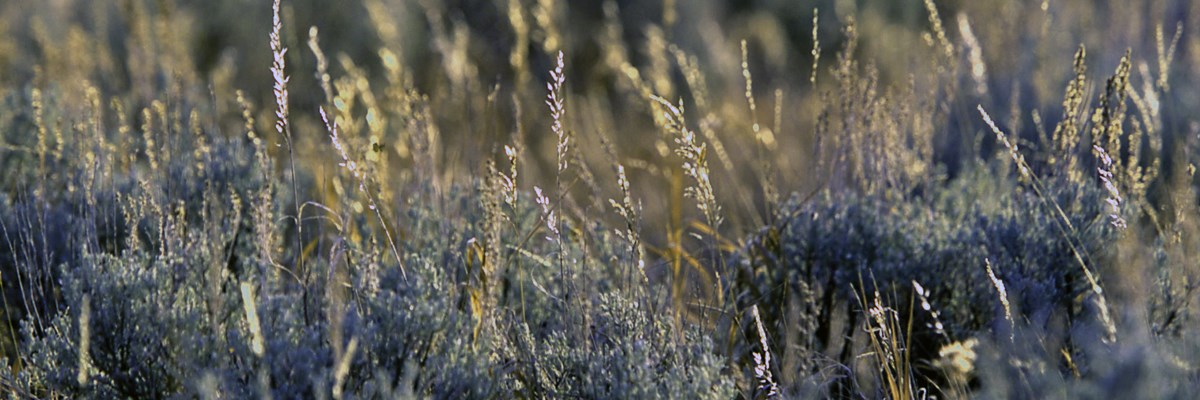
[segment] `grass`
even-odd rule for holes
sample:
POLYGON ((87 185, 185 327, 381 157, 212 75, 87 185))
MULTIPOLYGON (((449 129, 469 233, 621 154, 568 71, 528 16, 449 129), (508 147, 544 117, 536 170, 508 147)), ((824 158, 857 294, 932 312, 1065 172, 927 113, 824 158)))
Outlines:
POLYGON ((0 169, 0 360, 0 398, 1193 398, 1200 392, 1196 257, 1200 99, 1192 87, 1200 73, 1199 6, 1187 1, 1090 2, 835 1, 742 3, 719 0, 636 2, 353 0, 332 8, 315 1, 70 1, 0 4, 0 169))

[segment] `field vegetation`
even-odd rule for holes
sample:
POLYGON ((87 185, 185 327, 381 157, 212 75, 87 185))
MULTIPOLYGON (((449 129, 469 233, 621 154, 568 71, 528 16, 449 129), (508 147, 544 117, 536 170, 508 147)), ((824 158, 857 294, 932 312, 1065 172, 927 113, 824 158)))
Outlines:
POLYGON ((58 0, 0 2, 0 398, 744 398, 1196 398, 1200 392, 1200 294, 1200 90, 1200 2, 1183 0, 816 0, 558 1, 548 0, 58 0))

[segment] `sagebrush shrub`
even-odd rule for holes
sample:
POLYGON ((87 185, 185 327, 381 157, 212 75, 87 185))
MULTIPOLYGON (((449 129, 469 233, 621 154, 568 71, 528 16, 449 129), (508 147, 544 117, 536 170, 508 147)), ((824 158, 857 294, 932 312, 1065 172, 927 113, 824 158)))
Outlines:
MULTIPOLYGON (((927 199, 918 198, 898 205, 880 196, 825 193, 805 203, 795 198, 784 206, 776 224, 766 228, 747 243, 744 256, 738 256, 740 303, 763 307, 763 319, 773 334, 798 340, 788 346, 800 346, 811 352, 833 354, 837 357, 851 356, 856 321, 863 321, 864 294, 879 292, 900 312, 903 327, 912 318, 916 358, 932 359, 947 339, 935 333, 930 314, 911 310, 914 280, 926 289, 928 301, 936 306, 950 340, 962 340, 981 331, 1007 332, 1003 311, 985 269, 986 260, 1005 266, 996 273, 1007 287, 1020 319, 1044 328, 1063 315, 1074 321, 1086 301, 1080 297, 1091 291, 1073 257, 1067 240, 1054 225, 1055 211, 1047 208, 1035 194, 1017 190, 983 172, 948 183, 949 188, 927 199), (800 335, 784 335, 803 319, 800 335), (850 325, 837 322, 849 317, 850 325)), ((1062 203, 1080 204, 1071 215, 1074 226, 1080 227, 1079 237, 1070 239, 1086 253, 1101 258, 1116 235, 1097 201, 1073 201, 1074 197, 1100 199, 1104 194, 1096 188, 1075 187, 1063 182, 1051 194, 1062 203)))

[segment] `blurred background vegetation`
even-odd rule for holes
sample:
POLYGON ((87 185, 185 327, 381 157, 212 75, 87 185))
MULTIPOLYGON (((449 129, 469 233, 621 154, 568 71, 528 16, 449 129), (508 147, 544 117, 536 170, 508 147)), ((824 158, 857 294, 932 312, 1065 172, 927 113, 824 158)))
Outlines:
MULTIPOLYGON (((381 96, 390 83, 379 50, 394 53, 401 72, 420 93, 429 94, 445 145, 438 166, 446 177, 475 170, 518 130, 515 110, 521 107, 521 126, 531 147, 530 182, 546 182, 548 115, 539 98, 556 50, 563 50, 567 58, 570 97, 579 96, 577 112, 568 114, 584 148, 597 148, 601 137, 613 138, 620 156, 641 165, 633 182, 652 192, 669 178, 655 167, 666 158, 646 99, 632 86, 625 67, 633 67, 656 95, 699 107, 674 51, 691 58, 703 79, 706 108, 687 115, 699 125, 711 114, 711 130, 731 155, 714 174, 736 227, 766 215, 760 199, 737 198, 743 182, 752 182, 753 140, 746 142, 754 116, 770 131, 777 91, 782 91, 781 132, 774 134, 770 163, 778 166, 780 192, 809 189, 818 184, 811 174, 795 173, 814 163, 814 138, 823 92, 838 90, 832 67, 821 70, 811 84, 814 12, 822 12, 816 32, 825 66, 832 66, 845 46, 844 30, 852 20, 858 34, 854 57, 874 77, 881 95, 891 88, 929 93, 948 80, 963 88, 960 96, 924 100, 936 106, 944 119, 931 122, 935 164, 953 177, 967 161, 972 141, 982 141, 986 153, 994 149, 974 110, 977 103, 1002 116, 1005 127, 1024 139, 1037 137, 1031 111, 1039 111, 1042 126, 1053 127, 1061 118, 1062 91, 1072 75, 1071 57, 1081 44, 1089 49, 1086 65, 1098 76, 1113 69, 1126 49, 1133 49, 1135 80, 1145 64, 1150 80, 1190 82, 1194 54, 1188 17, 1195 18, 1195 6, 1186 1, 1092 2, 936 2, 956 63, 975 60, 962 41, 964 27, 973 32, 983 70, 978 83, 969 67, 955 68, 956 77, 935 75, 949 64, 935 58, 943 52, 932 33, 927 10, 921 1, 619 1, 546 4, 500 1, 349 1, 336 4, 301 0, 283 5, 284 41, 289 47, 290 90, 302 155, 327 156, 324 131, 314 112, 325 98, 315 78, 316 61, 307 47, 309 27, 317 27, 335 80, 352 75, 381 96), (746 40, 758 111, 753 117, 747 112, 739 45, 746 40), (1170 69, 1158 65, 1159 30, 1165 47, 1180 33, 1170 69), (520 36, 512 26, 516 16, 528 32, 520 36), (534 15, 545 9, 546 26, 534 15)), ((152 102, 154 91, 174 86, 213 93, 212 106, 223 116, 238 116, 231 91, 241 89, 255 104, 271 100, 270 58, 262 24, 270 21, 270 4, 247 1, 189 1, 15 2, 4 5, 3 82, 18 94, 23 84, 67 86, 84 81, 100 89, 102 98, 133 94, 134 111, 152 102)), ((1164 90, 1163 129, 1168 146, 1191 122, 1184 117, 1198 106, 1195 93, 1164 90)), ((646 196, 649 216, 668 208, 664 196, 646 196)), ((596 150, 582 155, 599 166, 608 164, 596 150)), ((395 162, 404 163, 403 146, 393 146, 395 162)), ((609 168, 595 167, 601 182, 611 178, 609 168)), ((395 129, 381 140, 402 143, 395 129)))

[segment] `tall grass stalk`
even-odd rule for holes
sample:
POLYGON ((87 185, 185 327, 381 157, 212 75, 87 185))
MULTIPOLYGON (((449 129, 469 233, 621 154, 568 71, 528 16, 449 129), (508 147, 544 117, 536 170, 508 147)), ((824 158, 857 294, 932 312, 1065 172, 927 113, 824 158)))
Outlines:
POLYGON ((1183 33, 1183 25, 1181 21, 1176 26, 1175 32, 1169 44, 1164 46, 1164 38, 1163 27, 1161 23, 1157 24, 1155 30, 1155 40, 1158 57, 1159 76, 1156 82, 1157 86, 1164 92, 1169 92, 1171 88, 1169 82, 1170 66, 1174 60, 1175 53, 1183 33))
MULTIPOLYGON (((775 136, 778 133, 770 128, 763 130, 759 122, 753 88, 753 78, 750 70, 748 49, 746 40, 741 40, 741 52, 742 60, 741 65, 745 88, 745 95, 750 113, 751 129, 756 141, 756 152, 759 159, 758 172, 760 176, 760 185, 765 205, 765 213, 770 224, 778 206, 778 195, 776 191, 776 181, 770 155, 777 146, 775 136)), ((778 98, 775 106, 779 106, 778 98)))
POLYGON ((813 27, 812 32, 812 37, 813 47, 811 51, 812 61, 810 80, 810 84, 815 87, 819 68, 819 63, 821 51, 821 47, 818 34, 819 30, 819 9, 814 7, 812 23, 813 27))
MULTIPOLYGON (((686 124, 682 99, 677 106, 658 96, 650 97, 661 106, 663 120, 676 145, 674 153, 682 159, 682 170, 695 184, 684 188, 684 194, 697 202, 697 206, 704 216, 713 240, 711 251, 712 261, 715 265, 712 269, 714 290, 718 297, 716 302, 725 306, 732 296, 726 296, 726 288, 723 281, 728 275, 728 269, 720 252, 719 244, 720 240, 719 233, 724 218, 714 192, 707 160, 708 148, 686 124)), ((675 231, 675 257, 685 256, 679 242, 682 231, 675 231)), ((676 282, 676 292, 681 292, 682 282, 676 282)), ((680 279, 678 271, 675 279, 680 279)))
MULTIPOLYGON (((547 97, 545 103, 548 107, 551 115, 551 129, 556 138, 556 156, 555 185, 556 194, 554 209, 559 211, 555 213, 549 209, 549 202, 538 201, 542 203, 547 219, 547 225, 555 236, 554 241, 558 248, 557 255, 560 273, 561 293, 567 301, 571 300, 569 287, 570 283, 567 277, 567 265, 563 240, 561 215, 562 203, 567 194, 568 189, 564 177, 573 160, 571 154, 572 142, 570 133, 564 125, 565 103, 563 88, 565 81, 565 66, 564 55, 562 51, 557 51, 554 67, 550 72, 550 81, 546 83, 547 97)), ((553 42, 559 40, 547 34, 546 44, 547 49, 554 48, 553 42)), ((548 3, 542 11, 546 13, 552 12, 552 7, 548 3)), ((554 26, 547 21, 542 26, 554 26)), ((539 194, 539 199, 546 198, 539 194)))
POLYGON ((350 367, 357 350, 359 341, 357 337, 353 337, 350 341, 344 354, 337 361, 337 366, 334 375, 335 379, 332 394, 333 399, 340 400, 344 399, 344 386, 350 371, 350 367))
POLYGON ((90 295, 85 294, 82 300, 82 305, 78 320, 80 332, 79 348, 78 371, 76 381, 81 385, 86 385, 89 379, 91 372, 91 359, 89 354, 91 345, 91 334, 90 330, 91 322, 91 306, 90 295))
POLYGON ((697 206, 704 216, 707 223, 714 231, 718 231, 724 219, 722 215, 720 205, 717 203, 710 176, 707 160, 708 153, 706 144, 700 142, 697 136, 686 124, 682 101, 677 105, 657 96, 651 98, 663 107, 663 116, 677 146, 674 152, 683 159, 683 171, 694 181, 695 185, 686 188, 684 193, 697 201, 697 206))
POLYGON ((763 325, 757 305, 752 305, 750 310, 759 338, 759 344, 762 352, 753 352, 755 378, 758 380, 757 390, 767 398, 778 398, 781 394, 772 372, 772 358, 770 346, 766 331, 763 325))
MULTIPOLYGON (((649 280, 645 272, 644 250, 640 233, 641 227, 640 202, 635 204, 630 191, 629 184, 624 165, 616 164, 617 183, 622 195, 621 200, 609 199, 610 206, 624 219, 625 229, 617 231, 617 235, 627 241, 629 245, 629 253, 632 257, 634 266, 641 278, 641 284, 649 285, 649 280)), ((632 287, 631 279, 627 279, 627 286, 632 287)))
POLYGON ((339 165, 347 170, 356 179, 358 187, 368 202, 368 208, 376 217, 385 234, 388 245, 400 269, 404 281, 408 280, 405 263, 394 237, 388 225, 384 219, 375 198, 369 190, 367 183, 367 177, 364 171, 356 162, 352 160, 348 151, 340 138, 337 124, 328 117, 322 106, 318 112, 330 135, 331 141, 342 161, 339 165))
POLYGON ((936 43, 942 50, 947 60, 955 60, 955 55, 954 46, 952 45, 944 28, 942 20, 940 16, 936 5, 933 0, 924 0, 924 5, 928 13, 928 18, 932 31, 932 39, 936 39, 936 43))
POLYGON ((1007 290, 1004 283, 995 273, 989 259, 985 258, 986 273, 993 286, 997 292, 998 297, 1003 307, 1005 319, 1009 324, 1009 336, 1010 342, 1015 341, 1015 334, 1016 326, 1007 290))
POLYGON ((251 334, 251 349, 256 358, 258 366, 257 371, 259 397, 266 399, 271 399, 271 388, 269 367, 265 360, 265 337, 257 310, 258 306, 255 297, 253 285, 242 281, 239 286, 247 325, 251 334))
MULTIPOLYGON (((909 314, 907 327, 902 326, 897 310, 883 304, 880 293, 876 289, 871 305, 865 308, 869 316, 865 328, 874 357, 877 361, 882 388, 888 398, 904 400, 919 399, 921 390, 917 388, 912 368, 912 355, 911 346, 913 317, 909 314)), ((858 296, 865 306, 865 292, 858 296)), ((910 313, 914 309, 913 304, 909 304, 910 313)))
MULTIPOLYGON (((269 37, 273 60, 270 70, 273 78, 273 92, 276 105, 275 114, 276 119, 274 126, 278 134, 282 135, 288 149, 288 153, 293 205, 293 218, 296 228, 296 260, 293 269, 297 274, 302 274, 303 284, 308 285, 308 274, 302 271, 304 263, 304 252, 302 222, 300 216, 300 200, 298 188, 298 178, 295 163, 295 145, 289 121, 289 105, 288 84, 289 78, 286 73, 286 54, 288 49, 282 45, 281 32, 282 28, 281 13, 281 0, 274 0, 272 8, 272 27, 269 37)), ((307 320, 308 316, 306 295, 305 300, 306 307, 305 315, 307 320)))
POLYGON ((1117 339, 1117 328, 1113 320, 1104 291, 1095 275, 1084 260, 1084 256, 1076 243, 1078 233, 1057 201, 1047 195, 1040 180, 1032 173, 1032 169, 1018 149, 996 125, 980 104, 977 109, 986 123, 1006 149, 1017 167, 1022 177, 1026 179, 1042 202, 1058 217, 1053 219, 1060 232, 1067 241, 1074 258, 1081 268, 1087 281, 1096 297, 1100 312, 1101 321, 1106 330, 1106 340, 1114 343, 1117 339))

